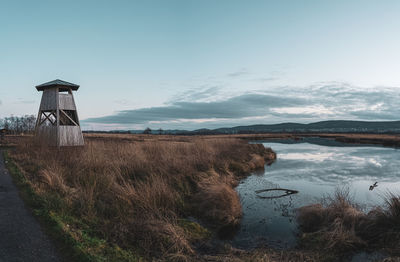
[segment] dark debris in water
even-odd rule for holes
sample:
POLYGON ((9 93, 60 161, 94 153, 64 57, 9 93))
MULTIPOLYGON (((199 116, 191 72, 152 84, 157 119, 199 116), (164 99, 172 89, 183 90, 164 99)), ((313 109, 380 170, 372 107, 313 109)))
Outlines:
POLYGON ((256 190, 255 193, 256 193, 258 198, 267 199, 272 199, 285 197, 290 195, 299 193, 299 191, 295 190, 280 188, 270 188, 272 189, 268 189, 256 190), (275 196, 264 196, 258 194, 266 192, 270 192, 272 191, 280 191, 284 192, 283 194, 275 196))

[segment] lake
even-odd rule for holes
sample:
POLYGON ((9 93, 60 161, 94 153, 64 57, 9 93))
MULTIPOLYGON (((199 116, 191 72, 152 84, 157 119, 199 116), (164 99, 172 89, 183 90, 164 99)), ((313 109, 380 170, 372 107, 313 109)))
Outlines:
MULTIPOLYGON (((278 140, 257 142, 273 149, 277 154, 277 160, 269 166, 265 166, 265 171, 252 174, 241 182, 236 189, 240 195, 243 211, 243 216, 240 228, 231 242, 233 246, 241 248, 250 248, 262 245, 278 248, 290 248, 296 244, 297 226, 295 217, 297 208, 306 205, 320 202, 321 198, 334 193, 336 188, 348 187, 354 200, 358 203, 367 211, 376 205, 380 205, 384 203, 383 197, 389 192, 400 193, 400 150, 373 145, 354 145, 342 143, 328 139, 309 137, 299 141, 291 140, 278 140), (298 191, 299 193, 279 198, 269 199, 259 198, 254 191, 268 188, 285 188, 298 191), (370 191, 368 187, 377 181, 379 186, 370 191)), ((258 195, 265 196, 279 195, 283 192, 265 192, 258 195)))

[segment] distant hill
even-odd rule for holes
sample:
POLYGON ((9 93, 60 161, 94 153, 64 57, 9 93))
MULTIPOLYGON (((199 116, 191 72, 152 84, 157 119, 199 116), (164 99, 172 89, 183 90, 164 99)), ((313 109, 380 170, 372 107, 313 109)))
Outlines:
MULTIPOLYGON (((192 131, 184 130, 163 130, 162 133, 165 134, 190 135, 203 134, 240 134, 263 133, 400 133, 400 121, 362 121, 340 120, 334 120, 330 121, 322 121, 308 124, 292 123, 285 123, 266 125, 261 124, 255 125, 241 126, 213 129, 200 129, 192 131)), ((129 133, 136 134, 143 133, 143 130, 119 130, 117 131, 109 131, 103 133, 129 133)), ((159 130, 152 130, 152 134, 159 134, 159 130)), ((101 131, 85 131, 86 133, 97 132, 103 132, 101 131)))
POLYGON ((400 121, 386 121, 378 122, 360 121, 338 120, 333 120, 331 121, 324 121, 306 124, 294 123, 284 123, 268 125, 258 125, 240 126, 228 128, 221 128, 210 130, 201 129, 201 130, 192 131, 198 133, 230 134, 251 133, 269 133, 292 132, 307 133, 312 132, 316 132, 320 133, 324 132, 353 133, 351 132, 360 133, 400 133, 400 121))
POLYGON ((270 125, 261 125, 241 126, 229 128, 221 128, 213 130, 219 133, 227 133, 250 132, 371 132, 375 133, 396 132, 400 132, 400 121, 380 122, 354 121, 340 120, 335 120, 331 121, 324 121, 307 124, 291 123, 285 123, 270 125))

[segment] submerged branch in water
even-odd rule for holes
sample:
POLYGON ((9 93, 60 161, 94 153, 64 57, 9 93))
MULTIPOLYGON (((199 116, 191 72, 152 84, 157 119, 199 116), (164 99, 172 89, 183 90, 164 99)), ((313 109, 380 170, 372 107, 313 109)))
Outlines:
POLYGON ((264 199, 272 199, 279 198, 287 196, 294 194, 296 194, 300 191, 295 190, 280 188, 274 188, 270 189, 256 190, 255 192, 257 195, 257 197, 264 199), (257 194, 259 194, 264 192, 268 192, 270 191, 285 191, 285 193, 281 195, 275 196, 261 196, 257 194))

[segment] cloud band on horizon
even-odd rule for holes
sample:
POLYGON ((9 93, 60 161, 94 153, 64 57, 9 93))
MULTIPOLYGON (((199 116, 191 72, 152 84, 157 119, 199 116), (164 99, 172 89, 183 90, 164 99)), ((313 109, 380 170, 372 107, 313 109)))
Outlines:
POLYGON ((199 96, 197 100, 195 95, 190 96, 191 101, 174 101, 164 106, 119 111, 115 114, 107 116, 90 118, 82 121, 85 125, 95 124, 119 126, 140 125, 163 125, 163 128, 172 128, 184 125, 188 129, 204 127, 210 128, 218 127, 218 122, 222 125, 242 125, 258 123, 285 122, 300 122, 333 119, 378 120, 400 120, 400 88, 383 88, 379 91, 352 86, 348 84, 335 82, 315 85, 304 88, 284 87, 268 90, 260 90, 249 93, 245 93, 216 101, 204 101, 205 92, 198 92, 199 96))

